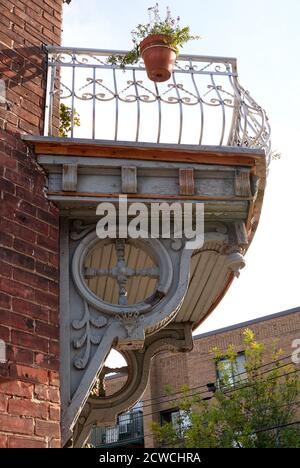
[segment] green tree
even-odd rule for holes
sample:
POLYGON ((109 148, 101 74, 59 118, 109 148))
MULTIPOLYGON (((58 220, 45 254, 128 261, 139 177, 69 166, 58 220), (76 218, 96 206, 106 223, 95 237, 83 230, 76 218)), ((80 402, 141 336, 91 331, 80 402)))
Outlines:
MULTIPOLYGON (((61 103, 60 106, 60 117, 59 136, 62 137, 68 137, 71 130, 72 118, 72 112, 71 108, 67 106, 63 103, 61 103)), ((74 127, 79 127, 80 125, 80 117, 77 111, 74 109, 73 119, 73 123, 74 127)))
POLYGON ((296 416, 299 408, 298 396, 299 392, 299 381, 296 368, 289 360, 279 358, 283 354, 274 344, 271 362, 267 365, 263 363, 271 360, 263 359, 266 353, 264 345, 256 341, 254 333, 248 329, 244 331, 245 357, 245 373, 237 373, 237 353, 232 345, 224 355, 217 348, 212 351, 222 377, 217 384, 215 393, 211 399, 204 401, 202 395, 191 395, 191 391, 184 389, 182 399, 176 403, 184 416, 179 417, 175 426, 170 423, 161 426, 155 422, 152 426, 153 434, 159 443, 167 447, 204 448, 262 448, 285 447, 300 447, 300 424, 292 424, 300 418, 296 416), (240 378, 232 382, 232 369, 240 378), (225 358, 227 365, 221 369, 225 358), (183 424, 188 416, 189 424, 183 424))

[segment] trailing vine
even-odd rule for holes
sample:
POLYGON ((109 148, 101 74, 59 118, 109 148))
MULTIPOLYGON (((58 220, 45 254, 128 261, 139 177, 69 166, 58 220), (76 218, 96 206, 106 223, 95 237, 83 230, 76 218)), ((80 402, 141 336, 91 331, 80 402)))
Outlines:
MULTIPOLYGON (((71 130, 72 124, 72 109, 63 103, 61 103, 60 106, 60 115, 59 136, 62 137, 68 137, 71 130)), ((77 111, 74 108, 73 119, 73 125, 74 127, 78 127, 81 125, 80 121, 80 117, 77 111)))

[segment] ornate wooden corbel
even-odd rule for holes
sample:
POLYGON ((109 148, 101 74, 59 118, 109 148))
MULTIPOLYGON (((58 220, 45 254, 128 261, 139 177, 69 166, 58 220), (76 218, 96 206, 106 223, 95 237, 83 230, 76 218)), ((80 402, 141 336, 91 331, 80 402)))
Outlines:
POLYGON ((72 437, 72 433, 97 377, 103 366, 107 355, 113 346, 123 352, 139 350, 144 354, 145 341, 149 335, 167 326, 177 314, 188 288, 190 264, 192 251, 185 248, 184 240, 174 249, 174 239, 128 239, 126 242, 144 251, 152 258, 154 265, 148 268, 130 268, 126 263, 125 246, 125 239, 99 239, 92 225, 77 221, 69 226, 68 220, 63 220, 61 232, 61 286, 63 290, 61 297, 61 363, 62 437, 64 445, 72 437), (156 279, 155 291, 151 296, 135 304, 128 304, 127 299, 127 280, 133 276, 146 276, 156 279), (90 289, 89 281, 103 276, 114 278, 118 286, 118 304, 110 303, 99 297, 90 289), (86 267, 86 260, 91 252, 100 245, 107 246, 110 242, 115 250, 116 264, 112 264, 105 268, 86 267))
POLYGON ((114 424, 117 416, 131 407, 142 397, 147 385, 150 369, 151 359, 157 354, 163 351, 182 352, 191 351, 193 347, 192 332, 192 323, 173 323, 157 333, 146 338, 142 353, 136 350, 124 351, 122 353, 128 364, 128 378, 121 390, 110 396, 106 397, 100 397, 90 396, 81 413, 75 426, 72 440, 73 448, 81 448, 88 440, 92 427, 97 424, 105 425, 114 424))

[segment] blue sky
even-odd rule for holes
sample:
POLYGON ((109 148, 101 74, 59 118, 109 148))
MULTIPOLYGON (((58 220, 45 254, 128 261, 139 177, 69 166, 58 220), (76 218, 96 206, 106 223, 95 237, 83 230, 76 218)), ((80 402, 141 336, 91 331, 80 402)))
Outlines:
MULTIPOLYGON (((280 311, 300 305, 300 257, 298 243, 300 232, 299 208, 300 176, 300 156, 298 139, 300 135, 300 91, 299 87, 300 65, 299 55, 300 41, 300 2, 296 0, 252 0, 248 2, 241 0, 171 0, 159 2, 162 8, 169 5, 174 15, 180 15, 182 24, 188 24, 193 33, 201 35, 204 39, 187 44, 182 52, 204 55, 237 56, 240 82, 267 111, 271 123, 273 148, 279 150, 282 155, 281 160, 273 162, 271 166, 260 225, 246 257, 247 264, 219 306, 197 331, 203 332, 280 311)), ((107 49, 131 49, 130 31, 139 23, 147 20, 147 8, 155 3, 147 0, 112 0, 104 2, 100 0, 73 0, 64 10, 63 45, 107 49)))

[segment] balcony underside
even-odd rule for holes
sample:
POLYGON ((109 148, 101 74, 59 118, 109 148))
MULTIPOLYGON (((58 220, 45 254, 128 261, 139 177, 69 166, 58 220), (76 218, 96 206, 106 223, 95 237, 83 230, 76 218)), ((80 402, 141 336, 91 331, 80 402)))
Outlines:
MULTIPOLYGON (((47 173, 49 178, 48 197, 59 205, 62 215, 74 220, 81 219, 86 226, 96 225, 95 209, 100 201, 111 201, 116 203, 124 185, 122 171, 124 167, 135 168, 137 180, 136 193, 126 193, 129 201, 141 201, 148 204, 152 201, 192 201, 205 203, 205 221, 206 241, 201 250, 194 252, 191 264, 189 289, 182 305, 175 319, 176 322, 191 322, 196 326, 203 321, 219 302, 231 284, 234 274, 228 267, 227 256, 224 252, 224 240, 230 236, 230 231, 236 223, 245 227, 246 238, 243 242, 244 251, 248 248, 257 226, 260 214, 266 177, 266 160, 264 151, 237 147, 222 147, 174 145, 161 145, 120 142, 116 143, 99 141, 25 136, 25 140, 33 144, 39 162, 47 173), (183 195, 185 188, 179 178, 179 170, 192 169, 192 190, 189 195, 183 195)), ((129 303, 135 303, 150 295, 156 280, 149 278, 140 278, 136 280, 130 279, 127 287, 129 303)), ((117 303, 118 289, 117 284, 110 278, 99 278, 93 282, 95 293, 102 295, 102 299, 110 303, 117 303)), ((96 252, 90 260, 90 266, 98 268, 112 268, 116 260, 112 254, 112 246, 106 246, 103 252, 96 252)), ((127 257, 128 263, 139 268, 148 268, 147 258, 138 249, 130 246, 127 257)))

